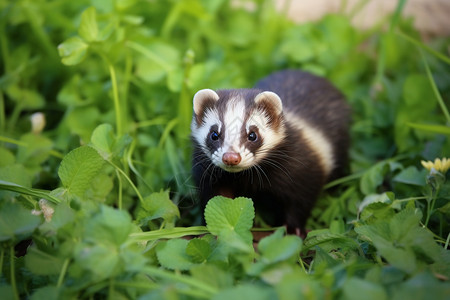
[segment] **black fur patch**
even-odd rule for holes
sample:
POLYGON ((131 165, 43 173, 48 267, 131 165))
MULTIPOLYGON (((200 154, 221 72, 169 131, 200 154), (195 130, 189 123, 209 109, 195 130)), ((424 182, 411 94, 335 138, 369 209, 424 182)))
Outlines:
POLYGON ((223 134, 220 133, 218 127, 218 125, 212 125, 210 129, 208 134, 205 138, 205 144, 211 153, 212 153, 218 149, 223 142, 223 134), (217 140, 213 140, 211 137, 211 136, 214 131, 218 133, 219 137, 219 139, 217 140))
POLYGON ((263 143, 263 135, 262 137, 259 130, 259 128, 253 125, 249 127, 249 132, 247 133, 246 134, 245 125, 242 131, 243 131, 241 135, 241 139, 240 143, 245 146, 248 150, 254 154, 255 154, 258 149, 260 148, 263 143), (253 132, 257 135, 257 139, 254 141, 250 141, 248 138, 249 133, 250 133, 253 132))

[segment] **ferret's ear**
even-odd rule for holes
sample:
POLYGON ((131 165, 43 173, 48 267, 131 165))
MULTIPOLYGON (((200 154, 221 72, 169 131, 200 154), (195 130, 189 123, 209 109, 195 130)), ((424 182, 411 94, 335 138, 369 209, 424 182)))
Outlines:
POLYGON ((202 89, 197 92, 194 96, 193 101, 193 109, 195 114, 198 115, 202 115, 205 110, 205 108, 209 106, 210 105, 214 105, 215 103, 219 98, 218 94, 214 91, 210 89, 202 89))
POLYGON ((265 91, 260 93, 256 96, 254 100, 257 105, 260 105, 268 107, 276 114, 274 115, 280 115, 282 111, 283 107, 282 105, 282 101, 278 95, 276 93, 268 91, 265 91))

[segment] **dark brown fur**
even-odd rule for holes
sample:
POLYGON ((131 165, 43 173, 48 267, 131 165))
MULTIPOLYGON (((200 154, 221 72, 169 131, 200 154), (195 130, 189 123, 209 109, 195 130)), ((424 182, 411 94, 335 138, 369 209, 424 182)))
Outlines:
MULTIPOLYGON (((229 197, 235 197, 242 196, 252 198, 257 211, 267 223, 275 226, 286 225, 291 232, 304 228, 306 221, 323 185, 330 179, 340 176, 347 163, 347 152, 349 144, 348 128, 350 117, 350 110, 344 99, 343 95, 326 80, 300 71, 294 71, 289 70, 275 73, 261 80, 253 89, 223 90, 217 92, 220 98, 216 104, 219 112, 223 114, 227 99, 232 98, 235 93, 240 93, 246 100, 246 105, 249 109, 254 105, 253 100, 257 94, 263 91, 272 91, 279 95, 282 100, 284 112, 288 111, 307 121, 310 125, 321 130, 331 143, 333 147, 333 154, 336 159, 336 167, 328 177, 320 164, 320 156, 306 142, 302 132, 291 125, 288 121, 273 117, 269 126, 286 126, 286 136, 279 145, 271 150, 267 157, 259 165, 265 174, 257 174, 258 170, 251 169, 236 173, 230 173, 216 166, 211 166, 211 162, 200 146, 194 140, 193 167, 194 178, 199 189, 202 206, 204 207, 209 199, 216 195, 223 195, 229 197)), ((270 110, 270 106, 263 107, 269 116, 277 116, 270 110)), ((201 126, 201 118, 194 116, 197 125, 201 126)))

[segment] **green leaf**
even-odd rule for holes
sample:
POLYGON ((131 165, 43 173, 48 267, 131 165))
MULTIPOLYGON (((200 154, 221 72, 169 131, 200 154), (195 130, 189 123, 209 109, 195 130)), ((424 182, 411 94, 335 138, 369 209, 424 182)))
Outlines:
POLYGON ((49 157, 51 151, 53 147, 53 142, 49 139, 44 136, 30 133, 21 136, 20 140, 27 145, 19 148, 16 158, 18 163, 21 163, 31 171, 40 170, 41 164, 45 162, 49 157))
POLYGON ((91 42, 98 41, 99 37, 99 31, 96 19, 96 11, 95 7, 89 7, 82 13, 80 26, 78 32, 81 38, 88 42, 91 42))
POLYGON ((343 298, 350 300, 357 300, 361 299, 361 295, 364 295, 364 299, 373 300, 387 300, 388 296, 386 290, 380 285, 373 283, 369 281, 354 277, 349 279, 345 283, 343 287, 343 298))
POLYGON ((317 230, 309 232, 307 237, 303 243, 303 251, 310 249, 319 245, 323 248, 331 251, 334 249, 341 248, 359 249, 359 244, 353 239, 343 234, 332 233, 328 230, 317 230))
MULTIPOLYGON (((161 80, 173 70, 180 70, 180 53, 176 48, 169 44, 157 41, 147 45, 142 45, 131 41, 126 44, 131 48, 142 54, 142 56, 138 58, 137 64, 136 75, 143 80, 149 83, 154 83, 161 80)), ((178 81, 180 80, 173 73, 169 83, 175 79, 178 81)), ((171 82, 171 86, 174 88, 171 82)))
POLYGON ((55 286, 48 285, 37 289, 34 291, 30 299, 33 300, 58 300, 62 298, 60 294, 61 294, 61 288, 59 288, 55 286))
POLYGON ((0 168, 10 165, 12 165, 14 164, 16 160, 14 154, 6 148, 0 147, 0 157, 2 158, 0 161, 0 168))
POLYGON ((253 203, 250 199, 241 197, 235 199, 231 199, 220 196, 217 196, 208 201, 205 211, 205 218, 208 230, 213 234, 219 236, 229 236, 233 233, 237 234, 245 243, 252 243, 252 235, 250 231, 253 225, 253 220, 255 215, 254 210, 253 203))
POLYGON ((124 269, 128 272, 138 272, 142 271, 142 269, 148 262, 148 261, 147 257, 143 255, 141 249, 136 249, 129 247, 123 249, 125 250, 121 252, 121 258, 123 262, 124 266, 124 269))
POLYGON ((318 280, 314 280, 309 274, 305 274, 302 270, 294 269, 290 272, 285 274, 282 278, 277 284, 276 287, 278 299, 282 300, 301 299, 326 299, 326 294, 328 291, 318 280))
POLYGON ((64 262, 63 258, 46 253, 40 250, 35 247, 30 247, 27 251, 25 258, 25 265, 29 270, 35 274, 40 275, 56 275, 60 273, 64 262))
MULTIPOLYGON (((292 263, 297 260, 301 250, 302 244, 300 237, 293 235, 284 236, 284 229, 280 228, 270 235, 262 239, 258 244, 258 251, 260 252, 260 256, 259 260, 248 268, 248 273, 255 276, 260 274, 266 271, 264 277, 267 280, 277 280, 280 276, 280 272, 283 273, 283 268, 279 268, 281 262, 285 262, 292 263), (268 279, 273 278, 275 279, 268 279)), ((291 271, 290 269, 285 272, 291 271)))
POLYGON ((233 284, 233 278, 232 273, 223 270, 212 264, 205 264, 201 265, 197 265, 190 268, 190 272, 193 277, 208 285, 216 288, 220 288, 231 287, 233 284))
POLYGON ((114 182, 111 176, 106 174, 102 172, 100 172, 100 173, 96 175, 92 181, 91 187, 86 191, 85 195, 86 199, 89 199, 102 203, 106 201, 107 197, 110 193, 114 187, 114 182))
POLYGON ((282 261, 287 260, 298 255, 301 250, 302 244, 302 240, 297 236, 293 235, 283 236, 284 231, 283 229, 279 229, 271 235, 264 238, 260 241, 258 245, 258 249, 261 253, 261 257, 262 261, 272 263, 276 263, 282 261))
POLYGON ((0 242, 11 240, 15 242, 28 238, 33 232, 41 223, 42 219, 38 216, 31 214, 31 211, 25 208, 18 203, 8 202, 1 206, 0 213, 0 242))
POLYGON ((12 287, 9 285, 2 284, 0 287, 0 295, 2 295, 2 298, 5 299, 14 299, 14 293, 12 287))
POLYGON ((194 239, 190 240, 186 248, 186 252, 191 258, 193 262, 198 263, 202 263, 206 262, 211 253, 211 248, 210 244, 206 241, 205 240, 196 238, 197 239, 194 239))
POLYGON ((119 210, 105 205, 102 205, 99 212, 87 220, 84 231, 84 237, 86 241, 94 243, 99 243, 99 242, 111 244, 118 247, 127 240, 132 228, 131 217, 126 211, 119 210))
POLYGON ((46 233, 56 233, 61 228, 68 224, 71 224, 75 219, 75 211, 65 203, 60 203, 54 207, 54 212, 50 221, 51 222, 46 222, 42 224, 39 228, 41 232, 46 233))
POLYGON ((110 160, 114 157, 122 155, 126 146, 130 144, 132 139, 129 135, 125 135, 119 138, 116 137, 114 131, 113 127, 109 124, 101 124, 95 128, 92 134, 91 139, 91 144, 99 153, 106 160, 110 160))
POLYGON ((78 37, 73 37, 68 39, 58 46, 58 52, 62 60, 62 63, 69 66, 76 65, 83 61, 87 55, 88 46, 83 40, 78 37))
MULTIPOLYGON (((16 188, 16 192, 20 193, 19 188, 26 189, 31 188, 31 181, 32 179, 23 165, 19 164, 7 165, 9 166, 0 167, 0 189, 5 190, 14 191, 14 188, 16 188)), ((0 191, 0 195, 5 199, 13 197, 17 194, 13 193, 0 191)))
POLYGON ((383 161, 376 164, 364 173, 361 179, 360 184, 361 191, 366 195, 372 194, 376 192, 378 186, 383 182, 384 176, 388 169, 387 168, 387 161, 383 161))
POLYGON ((93 146, 105 160, 109 160, 112 157, 113 149, 115 142, 115 136, 113 127, 109 124, 102 124, 95 128, 92 134, 91 138, 91 142, 93 146))
POLYGON ((126 211, 121 211, 105 205, 101 205, 100 210, 86 218, 82 233, 82 242, 76 244, 74 252, 75 265, 72 268, 73 276, 77 277, 86 276, 86 270, 96 280, 100 280, 120 274, 126 268, 132 270, 136 270, 136 264, 144 264, 145 260, 130 253, 130 249, 125 243, 131 231, 132 227, 131 218, 126 211), (129 265, 125 267, 126 261, 129 265))
POLYGON ((402 171, 393 178, 393 181, 399 182, 412 185, 421 186, 425 186, 426 184, 425 180, 427 172, 424 168, 420 171, 414 166, 410 166, 402 171))
POLYGON ((439 208, 438 209, 441 213, 447 216, 450 216, 450 202, 447 202, 446 204, 439 208))
POLYGON ((431 274, 427 272, 423 272, 416 275, 405 282, 397 286, 393 291, 393 295, 392 299, 397 300, 409 299, 413 300, 426 299, 448 299, 450 296, 450 290, 448 281, 441 281, 431 274))
POLYGON ((86 143, 89 141, 93 131, 98 124, 100 116, 100 112, 98 107, 90 105, 91 106, 86 106, 76 107, 67 113, 66 118, 66 124, 69 128, 71 133, 74 134, 79 135, 82 140, 86 143))
POLYGON ((420 110, 422 113, 426 113, 432 110, 436 105, 436 100, 433 94, 429 92, 433 89, 432 88, 426 75, 420 74, 410 74, 406 79, 404 83, 403 90, 403 96, 408 109, 420 110))
POLYGON ((91 184, 91 182, 103 166, 104 162, 103 158, 99 155, 97 151, 88 146, 83 146, 73 150, 66 155, 61 163, 58 173, 59 176, 63 185, 69 193, 83 198, 84 194, 91 184))
MULTIPOLYGON (((407 208, 399 212, 390 219, 383 219, 369 225, 359 226, 354 229, 363 239, 367 239, 373 243, 377 250, 389 263, 405 272, 410 273, 414 272, 420 263, 426 263, 441 262, 442 265, 449 258, 441 252, 442 249, 435 242, 432 234, 418 225, 422 217, 421 212, 411 208, 407 208)), ((443 272, 449 272, 447 267, 443 272)))
MULTIPOLYGON (((181 89, 183 84, 184 76, 183 71, 180 69, 174 69, 167 73, 167 85, 170 91, 175 92, 180 92, 181 89)), ((181 105, 181 104, 182 103, 178 104, 181 105)))
POLYGON ((169 191, 162 191, 153 193, 149 196, 145 197, 141 208, 138 212, 137 220, 142 224, 144 224, 150 220, 161 218, 166 221, 168 225, 173 224, 176 219, 180 217, 179 208, 170 200, 169 191))
POLYGON ((32 89, 27 89, 18 85, 14 85, 7 89, 7 93, 10 98, 20 104, 24 108, 28 109, 33 110, 41 108, 45 105, 45 100, 41 94, 37 91, 32 89))
POLYGON ((192 265, 194 264, 190 256, 186 253, 186 249, 189 241, 184 239, 172 239, 172 240, 160 242, 156 248, 158 260, 162 266, 169 269, 178 270, 189 270, 192 265))
POLYGON ((211 299, 216 300, 227 300, 231 299, 236 300, 247 300, 251 299, 266 300, 277 299, 274 289, 266 286, 262 286, 246 284, 242 284, 232 288, 222 290, 211 299))
MULTIPOLYGON (((92 274, 96 280, 101 280, 115 275, 120 272, 121 264, 120 255, 119 257, 118 249, 113 248, 108 244, 96 243, 98 244, 84 243, 80 243, 76 245, 74 252, 74 258, 79 267, 92 273, 92 274)), ((82 276, 86 276, 85 271, 82 276)))
POLYGON ((395 199, 394 193, 390 192, 386 192, 388 193, 379 194, 375 194, 367 195, 363 200, 359 206, 358 209, 358 213, 360 213, 367 207, 375 203, 379 203, 392 204, 392 203, 395 199))

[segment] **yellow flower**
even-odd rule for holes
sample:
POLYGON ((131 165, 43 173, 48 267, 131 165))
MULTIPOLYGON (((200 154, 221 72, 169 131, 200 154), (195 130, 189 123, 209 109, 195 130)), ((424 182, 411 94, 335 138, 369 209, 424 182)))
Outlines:
POLYGON ((430 161, 421 161, 421 163, 423 166, 425 168, 430 171, 433 169, 444 174, 445 174, 448 169, 450 169, 450 159, 447 158, 443 158, 442 160, 438 158, 436 158, 434 162, 430 161))

